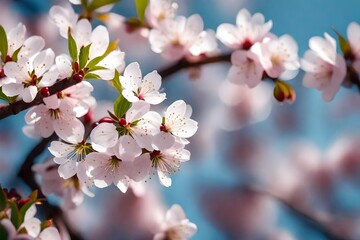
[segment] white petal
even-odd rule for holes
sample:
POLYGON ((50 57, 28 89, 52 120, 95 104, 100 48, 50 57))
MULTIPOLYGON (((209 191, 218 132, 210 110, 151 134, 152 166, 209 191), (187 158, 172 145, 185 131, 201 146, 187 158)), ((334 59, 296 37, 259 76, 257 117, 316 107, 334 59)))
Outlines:
POLYGON ((159 133, 153 137, 153 147, 158 150, 163 150, 169 148, 174 145, 175 141, 175 137, 169 133, 167 132, 161 132, 159 133))
POLYGON ((34 58, 33 63, 35 73, 38 77, 42 76, 45 72, 46 71, 50 69, 50 68, 53 64, 55 56, 55 54, 52 49, 49 48, 41 52, 34 58))
POLYGON ((10 97, 20 95, 23 93, 24 89, 24 88, 23 84, 13 83, 9 83, 11 84, 4 85, 2 88, 2 90, 5 95, 10 97))
POLYGON ((170 187, 172 183, 172 181, 170 177, 163 172, 158 169, 157 174, 158 172, 158 177, 160 181, 161 184, 166 187, 170 187))
POLYGON ((73 150, 73 146, 59 141, 52 141, 49 148, 48 148, 51 154, 56 157, 65 157, 73 150))
POLYGON ((39 240, 61 240, 60 234, 59 234, 58 230, 54 227, 48 227, 42 231, 39 236, 39 240))
POLYGON ((77 143, 81 142, 84 136, 84 130, 85 132, 84 126, 80 120, 76 118, 73 118, 69 120, 64 120, 60 119, 54 122, 53 126, 56 133, 60 138, 70 143, 77 143))
POLYGON ((91 40, 92 46, 91 44, 89 58, 92 59, 97 56, 100 56, 104 54, 109 44, 109 34, 105 26, 97 26, 93 31, 91 35, 91 40))
POLYGON ((73 69, 72 68, 71 60, 70 60, 69 56, 65 55, 59 55, 58 57, 57 55, 55 62, 56 60, 56 65, 59 72, 59 78, 63 78, 70 77, 72 73, 73 69))
POLYGON ((37 94, 38 90, 36 86, 30 86, 26 88, 24 88, 22 97, 23 97, 24 102, 28 103, 32 102, 35 98, 37 94))
POLYGON ((45 41, 42 37, 38 36, 33 36, 25 40, 25 41, 18 55, 18 59, 24 58, 28 58, 32 56, 43 49, 45 45, 45 41))
POLYGON ((92 130, 90 136, 92 142, 105 148, 109 148, 115 146, 118 140, 118 133, 115 126, 113 124, 109 123, 101 123, 92 130))
POLYGON ((58 169, 59 176, 65 179, 67 179, 75 175, 77 171, 76 164, 74 161, 70 160, 66 162, 65 163, 60 165, 58 169))

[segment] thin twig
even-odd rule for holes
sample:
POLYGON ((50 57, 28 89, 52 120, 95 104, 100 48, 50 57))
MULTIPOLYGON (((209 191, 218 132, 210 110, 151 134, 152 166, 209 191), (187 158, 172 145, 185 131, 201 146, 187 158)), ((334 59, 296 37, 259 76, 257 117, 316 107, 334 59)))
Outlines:
POLYGON ((210 57, 206 57, 202 58, 199 60, 194 62, 184 59, 179 60, 179 61, 172 65, 162 69, 158 72, 162 78, 166 78, 184 69, 192 67, 196 67, 212 63, 225 62, 230 62, 231 58, 231 54, 229 53, 219 55, 210 57))
MULTIPOLYGON (((15 115, 24 110, 29 108, 40 104, 43 103, 43 99, 44 97, 41 93, 41 91, 39 91, 35 98, 32 102, 28 103, 27 103, 22 100, 11 103, 1 108, 0 109, 0 120, 10 116, 15 115)), ((64 79, 57 82, 52 86, 48 87, 48 88, 50 95, 56 94, 61 91, 78 83, 74 78, 70 78, 68 79, 64 79)))

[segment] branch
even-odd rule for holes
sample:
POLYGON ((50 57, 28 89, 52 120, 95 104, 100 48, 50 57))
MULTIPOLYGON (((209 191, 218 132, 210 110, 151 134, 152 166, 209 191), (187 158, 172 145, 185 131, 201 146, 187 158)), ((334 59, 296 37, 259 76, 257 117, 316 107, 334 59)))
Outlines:
MULTIPOLYGON (((57 138, 57 136, 54 132, 54 134, 48 138, 42 139, 30 152, 27 156, 17 176, 25 182, 28 186, 33 190, 39 189, 39 198, 46 198, 41 191, 38 185, 35 180, 35 176, 31 168, 35 161, 37 157, 41 155, 46 148, 50 142, 57 138)), ((67 222, 63 213, 62 209, 55 205, 50 204, 48 201, 44 201, 41 206, 40 211, 47 215, 47 217, 59 220, 64 224, 72 240, 84 240, 78 233, 74 232, 67 222)))
MULTIPOLYGON (((22 100, 14 102, 9 104, 4 107, 0 108, 0 120, 10 116, 15 115, 24 110, 40 104, 43 103, 43 98, 45 97, 41 94, 40 90, 33 101, 29 103, 27 103, 22 100)), ((48 87, 48 88, 50 95, 52 95, 62 91, 67 88, 77 84, 78 82, 72 77, 68 79, 67 78, 59 81, 57 82, 52 86, 48 87)))
POLYGON ((172 65, 162 69, 158 72, 162 78, 165 78, 170 76, 177 72, 187 68, 193 67, 197 67, 203 65, 220 62, 230 62, 231 60, 231 53, 225 53, 225 54, 209 57, 202 58, 198 61, 192 62, 186 59, 182 59, 172 65))
POLYGON ((276 200, 285 206, 293 213, 303 220, 315 229, 316 229, 326 237, 330 240, 349 240, 349 239, 342 237, 338 236, 320 221, 309 213, 302 210, 289 202, 285 199, 267 190, 254 186, 249 186, 244 188, 247 189, 247 190, 266 195, 276 200))

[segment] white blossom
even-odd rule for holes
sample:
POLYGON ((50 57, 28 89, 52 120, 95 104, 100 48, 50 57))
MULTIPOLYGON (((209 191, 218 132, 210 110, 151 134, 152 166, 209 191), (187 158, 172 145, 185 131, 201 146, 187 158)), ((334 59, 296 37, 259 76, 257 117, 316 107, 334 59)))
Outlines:
POLYGON ((303 79, 303 86, 310 88, 316 88, 322 92, 322 96, 325 101, 331 101, 334 97, 345 77, 346 73, 346 64, 344 58, 336 52, 336 40, 326 33, 324 33, 325 38, 317 37, 313 37, 309 40, 309 44, 310 50, 305 52, 304 57, 301 61, 301 67, 306 73, 303 79))

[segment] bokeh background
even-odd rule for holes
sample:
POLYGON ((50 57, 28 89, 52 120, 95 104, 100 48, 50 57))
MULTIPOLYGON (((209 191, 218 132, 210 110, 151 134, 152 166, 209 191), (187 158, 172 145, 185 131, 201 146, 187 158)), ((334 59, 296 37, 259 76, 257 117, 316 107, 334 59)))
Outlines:
MULTIPOLYGON (((281 105, 272 98, 272 84, 265 82, 253 90, 230 84, 225 80, 230 65, 225 62, 179 72, 163 81, 163 86, 168 98, 159 109, 163 109, 177 99, 183 99, 192 106, 194 119, 199 123, 198 133, 190 139, 191 160, 183 164, 181 170, 173 176, 173 186, 165 188, 155 181, 147 183, 144 197, 139 198, 130 191, 124 195, 114 187, 96 191, 96 198, 86 198, 82 206, 67 213, 75 228, 87 239, 151 239, 153 225, 169 206, 178 202, 184 209, 188 218, 198 226, 198 231, 193 240, 250 239, 288 240, 293 239, 320 240, 329 239, 328 232, 342 239, 360 239, 360 97, 358 89, 341 89, 332 102, 324 103, 318 91, 304 88, 301 83, 303 72, 290 82, 294 86, 297 96, 296 103, 281 105), (315 224, 308 217, 315 219, 315 224)), ((206 28, 216 29, 221 23, 235 23, 236 15, 241 8, 247 8, 252 13, 259 12, 273 22, 272 32, 277 35, 289 34, 298 42, 300 57, 307 50, 309 37, 322 36, 325 31, 336 37, 333 27, 345 36, 348 24, 353 21, 360 23, 360 0, 339 1, 333 0, 178 0, 180 14, 187 16, 197 13, 203 17, 206 28)), ((66 51, 66 41, 58 36, 57 29, 49 23, 47 13, 52 4, 66 4, 66 0, 57 1, 39 0, 0 0, 0 23, 8 29, 21 21, 26 25, 29 33, 43 36, 47 41, 47 47, 52 47, 58 55, 66 51)), ((6 187, 18 187, 25 193, 30 191, 16 176, 22 162, 38 141, 26 137, 21 130, 24 123, 24 113, 0 121, 0 183, 6 187)), ((126 63, 138 61, 144 73, 162 69, 170 64, 151 51, 148 42, 137 33, 130 35, 123 31, 120 23, 114 23, 110 30, 113 39, 120 38, 120 48, 126 52, 126 63)), ((104 110, 116 96, 116 92, 106 82, 93 82, 99 108, 104 110)), ((127 17, 136 16, 134 0, 122 0, 112 11, 127 17)), ((37 161, 42 162, 50 155, 47 151, 37 161)), ((219 43, 220 49, 224 52, 230 51, 219 43)))

